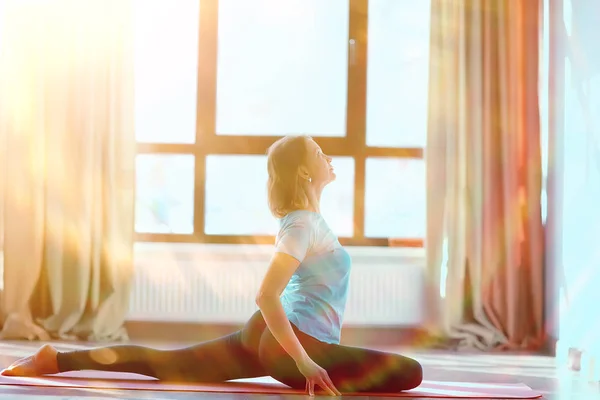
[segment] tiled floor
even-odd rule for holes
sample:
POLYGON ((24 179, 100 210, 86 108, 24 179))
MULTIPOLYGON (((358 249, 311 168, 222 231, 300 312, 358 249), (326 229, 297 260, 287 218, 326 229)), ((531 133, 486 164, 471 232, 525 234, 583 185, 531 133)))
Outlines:
MULTIPOLYGON (((467 354, 443 352, 408 352, 401 352, 416 358, 424 365, 426 380, 502 383, 524 383, 542 394, 545 399, 583 400, 600 398, 600 383, 591 383, 580 373, 557 367, 552 357, 493 354, 467 354)), ((92 400, 93 399, 190 399, 194 398, 231 400, 246 399, 256 399, 301 398, 305 396, 201 393, 101 390, 20 387, 12 386, 0 386, 0 399, 24 400, 33 398, 47 400, 71 398, 92 400)), ((40 343, 16 342, 0 342, 0 367, 5 367, 18 358, 29 355, 39 347, 40 343)), ((60 350, 83 348, 83 344, 63 344, 56 345, 60 350)))

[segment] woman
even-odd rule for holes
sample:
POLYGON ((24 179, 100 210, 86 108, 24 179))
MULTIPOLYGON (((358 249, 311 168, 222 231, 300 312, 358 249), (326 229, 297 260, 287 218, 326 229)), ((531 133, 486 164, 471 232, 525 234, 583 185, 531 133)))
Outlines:
POLYGON ((315 384, 331 395, 338 395, 342 392, 399 392, 417 387, 422 382, 422 367, 415 360, 395 354, 340 345, 340 334, 350 275, 351 260, 320 214, 320 198, 323 188, 336 178, 330 159, 311 138, 304 136, 290 136, 278 140, 268 151, 268 195, 270 211, 280 220, 280 229, 276 238, 275 251, 257 296, 258 310, 241 330, 224 337, 182 349, 162 350, 130 345, 113 346, 81 351, 59 352, 49 345, 43 346, 36 354, 18 361, 2 372, 3 375, 24 376, 51 374, 76 370, 98 370, 137 373, 167 381, 216 382, 269 375, 292 388, 304 388, 313 396, 315 384))

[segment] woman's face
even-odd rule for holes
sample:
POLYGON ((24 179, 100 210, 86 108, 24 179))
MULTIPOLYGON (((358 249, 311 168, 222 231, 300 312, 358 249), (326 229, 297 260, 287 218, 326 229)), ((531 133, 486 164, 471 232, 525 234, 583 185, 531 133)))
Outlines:
POLYGON ((313 139, 306 139, 306 145, 307 153, 306 166, 308 171, 308 175, 312 184, 320 186, 324 186, 333 181, 336 177, 333 166, 331 164, 331 157, 325 155, 318 144, 313 139))

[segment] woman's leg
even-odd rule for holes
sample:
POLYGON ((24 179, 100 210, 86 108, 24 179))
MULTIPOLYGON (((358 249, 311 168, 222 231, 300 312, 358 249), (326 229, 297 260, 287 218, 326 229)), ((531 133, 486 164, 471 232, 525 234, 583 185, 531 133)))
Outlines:
POLYGON ((169 350, 161 350, 142 346, 126 345, 103 347, 95 349, 58 353, 57 360, 59 372, 65 372, 79 370, 94 370, 135 373, 153 377, 166 381, 177 382, 223 382, 228 380, 261 376, 265 375, 256 355, 244 348, 241 339, 242 331, 231 334, 220 338, 184 348, 169 350))
POLYGON ((259 362, 257 353, 258 341, 265 327, 261 313, 255 313, 242 330, 220 338, 189 347, 171 350, 162 350, 132 345, 107 346, 94 349, 55 353, 54 371, 48 370, 48 366, 53 364, 47 359, 53 355, 43 348, 34 356, 21 360, 21 372, 15 367, 13 375, 30 375, 47 374, 80 370, 92 370, 135 373, 153 377, 166 381, 189 382, 223 382, 228 380, 264 376, 266 373, 259 362))
MULTIPOLYGON (((297 328, 293 327, 296 334, 308 354, 315 362, 326 370, 337 389, 343 393, 359 392, 388 393, 398 392, 412 389, 420 385, 422 381, 422 367, 416 360, 396 354, 347 346, 325 343, 301 332, 297 328)), ((259 349, 259 358, 269 375, 288 386, 298 389, 305 389, 306 379, 298 370, 294 361, 279 344, 267 329, 263 334, 259 349)))

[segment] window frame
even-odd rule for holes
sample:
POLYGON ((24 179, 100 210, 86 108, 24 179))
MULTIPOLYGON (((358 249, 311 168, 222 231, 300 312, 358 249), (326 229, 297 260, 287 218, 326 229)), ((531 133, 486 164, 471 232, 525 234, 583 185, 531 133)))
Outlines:
MULTIPOLYGON (((192 144, 137 143, 137 154, 187 154, 195 156, 194 221, 194 234, 134 233, 137 242, 171 242, 225 244, 272 244, 275 237, 266 235, 213 235, 205 233, 205 199, 206 155, 264 155, 269 146, 282 136, 271 136, 216 135, 216 124, 218 21, 218 0, 200 0, 200 10, 197 95, 196 142, 192 144)), ((322 137, 317 134, 310 134, 330 156, 346 156, 354 158, 354 237, 339 237, 340 244, 352 246, 424 247, 424 238, 375 238, 365 237, 365 211, 366 159, 370 157, 382 157, 424 159, 424 147, 380 147, 366 146, 367 66, 367 41, 361 39, 368 30, 368 0, 348 0, 350 5, 348 46, 354 40, 348 55, 348 80, 346 126, 346 137, 322 137)))

